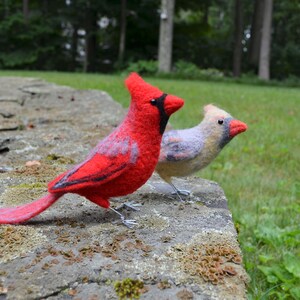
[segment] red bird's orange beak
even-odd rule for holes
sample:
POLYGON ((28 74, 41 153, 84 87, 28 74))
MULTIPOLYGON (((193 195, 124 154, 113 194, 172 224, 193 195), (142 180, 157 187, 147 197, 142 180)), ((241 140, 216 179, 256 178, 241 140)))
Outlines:
POLYGON ((230 138, 232 138, 237 135, 247 130, 247 128, 248 128, 246 124, 238 120, 233 119, 235 120, 230 121, 229 126, 229 130, 230 130, 229 134, 230 138))
POLYGON ((167 115, 169 116, 178 110, 184 105, 184 101, 180 98, 172 95, 167 95, 164 102, 164 108, 167 115))

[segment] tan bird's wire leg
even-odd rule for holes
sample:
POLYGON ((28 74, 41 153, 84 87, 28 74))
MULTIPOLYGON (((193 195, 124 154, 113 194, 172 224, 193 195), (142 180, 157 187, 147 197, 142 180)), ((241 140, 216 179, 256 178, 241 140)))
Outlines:
POLYGON ((190 191, 186 190, 181 190, 177 189, 175 185, 173 183, 169 183, 172 187, 174 189, 174 193, 171 194, 177 195, 180 201, 183 202, 184 202, 184 201, 181 196, 181 195, 186 196, 190 195, 190 191))

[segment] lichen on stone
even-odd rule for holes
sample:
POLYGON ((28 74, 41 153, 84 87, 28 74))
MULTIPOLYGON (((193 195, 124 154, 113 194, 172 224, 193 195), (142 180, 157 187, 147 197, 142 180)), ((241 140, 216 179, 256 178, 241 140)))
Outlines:
POLYGON ((185 273, 195 278, 200 278, 206 282, 210 282, 213 284, 219 284, 224 283, 224 278, 234 276, 238 274, 236 266, 242 264, 242 258, 238 248, 223 237, 223 239, 221 236, 218 242, 214 238, 210 241, 208 240, 200 242, 195 240, 188 244, 178 244, 173 248, 173 252, 181 270, 185 273))
POLYGON ((15 171, 11 172, 12 177, 13 176, 24 176, 29 177, 27 176, 32 176, 36 178, 38 182, 47 182, 55 177, 61 172, 65 170, 62 166, 54 165, 47 161, 42 161, 40 165, 25 166, 17 168, 15 171))
POLYGON ((158 215, 150 215, 152 216, 143 217, 139 219, 139 227, 142 228, 153 228, 151 229, 162 231, 168 227, 169 227, 169 219, 166 217, 165 217, 158 215))
POLYGON ((182 300, 192 300, 194 299, 193 292, 190 291, 186 289, 184 289, 182 290, 178 292, 177 291, 176 297, 177 295, 177 299, 182 300))
POLYGON ((49 161, 55 161, 61 164, 74 164, 75 161, 72 158, 58 155, 54 154, 50 154, 46 156, 46 160, 49 161))
POLYGON ((207 245, 193 245, 182 249, 181 256, 181 263, 183 270, 191 275, 198 275, 202 277, 204 281, 208 281, 214 284, 217 284, 222 282, 225 276, 233 276, 237 274, 234 265, 228 265, 228 263, 236 263, 240 264, 242 260, 239 254, 234 249, 229 246, 222 244, 209 244, 207 245))
POLYGON ((0 225, 0 262, 5 262, 28 252, 42 244, 46 241, 46 237, 40 233, 37 229, 29 226, 24 226, 0 225))
POLYGON ((121 281, 119 281, 115 282, 114 287, 115 290, 119 298, 119 300, 128 299, 139 299, 144 287, 144 282, 137 279, 126 278, 121 281))
POLYGON ((18 185, 10 186, 10 188, 25 188, 34 189, 39 188, 43 189, 47 188, 47 185, 44 183, 39 182, 35 182, 33 183, 22 183, 18 185))
POLYGON ((62 167, 54 166, 43 162, 39 165, 25 166, 19 167, 15 170, 10 173, 10 177, 13 183, 12 185, 6 187, 5 191, 0 196, 0 202, 4 203, 5 205, 10 206, 22 204, 27 203, 40 197, 47 193, 47 183, 54 178, 61 172, 64 170, 62 167))
POLYGON ((4 193, 0 195, 0 202, 4 203, 7 206, 12 206, 17 205, 24 204, 37 199, 46 193, 47 193, 47 191, 46 187, 42 188, 38 188, 22 187, 27 185, 28 184, 23 184, 23 186, 19 186, 15 187, 7 188, 4 193))

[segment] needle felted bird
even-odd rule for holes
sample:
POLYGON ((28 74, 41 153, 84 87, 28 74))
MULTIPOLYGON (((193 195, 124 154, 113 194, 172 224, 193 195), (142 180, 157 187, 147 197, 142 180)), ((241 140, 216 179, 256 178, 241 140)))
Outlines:
POLYGON ((179 190, 173 185, 171 177, 181 177, 190 175, 202 169, 212 162, 226 144, 227 144, 238 134, 247 130, 247 125, 239 120, 235 119, 227 112, 211 104, 204 107, 204 118, 200 124, 190 129, 176 130, 170 130, 163 135, 159 160, 156 170, 162 179, 171 185, 181 200, 180 195, 188 195, 190 191, 179 190))
POLYGON ((110 207, 109 198, 126 195, 132 193, 145 183, 152 174, 158 161, 162 136, 170 115, 182 107, 184 103, 182 99, 175 96, 166 94, 147 83, 137 73, 131 73, 125 83, 131 95, 131 103, 127 115, 121 124, 108 136, 98 143, 85 160, 59 176, 48 184, 48 194, 33 202, 13 208, 0 208, 0 224, 14 224, 23 222, 30 219, 39 214, 56 202, 60 197, 67 193, 76 193, 104 208, 109 208, 118 214, 125 225, 129 227, 135 224, 135 220, 126 220, 122 214, 110 207))

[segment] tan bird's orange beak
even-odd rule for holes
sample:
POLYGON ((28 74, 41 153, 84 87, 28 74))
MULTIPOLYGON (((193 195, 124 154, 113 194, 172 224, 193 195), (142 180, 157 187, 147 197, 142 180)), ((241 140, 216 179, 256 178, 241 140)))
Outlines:
POLYGON ((229 134, 230 138, 232 138, 241 133, 247 130, 248 126, 244 123, 238 120, 232 120, 229 124, 230 130, 229 134))

